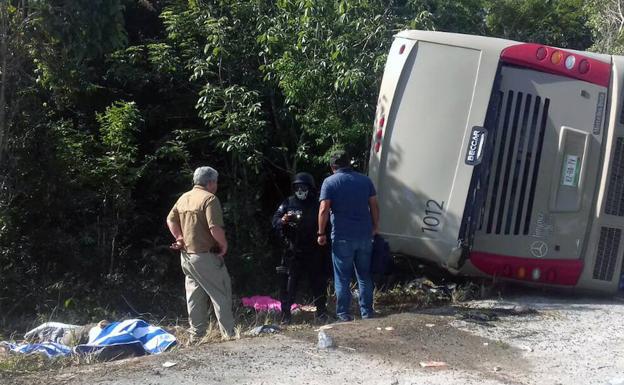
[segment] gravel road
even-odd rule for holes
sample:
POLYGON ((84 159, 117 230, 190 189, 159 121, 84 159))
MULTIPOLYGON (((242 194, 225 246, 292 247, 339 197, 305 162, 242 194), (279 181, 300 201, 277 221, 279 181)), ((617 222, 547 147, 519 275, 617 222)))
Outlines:
POLYGON ((502 341, 522 351, 522 357, 532 364, 532 369, 516 380, 523 384, 593 384, 602 385, 613 384, 624 385, 624 299, 571 298, 566 297, 517 296, 506 300, 478 301, 466 304, 471 307, 483 309, 506 308, 522 305, 536 309, 539 313, 518 317, 502 317, 490 327, 458 320, 450 322, 454 326, 487 339, 502 341))
POLYGON ((460 306, 438 308, 391 315, 377 319, 332 325, 326 332, 335 340, 337 347, 332 349, 317 349, 314 326, 292 328, 281 334, 214 344, 183 348, 157 356, 68 368, 35 376, 29 375, 10 379, 10 383, 21 384, 226 384, 383 384, 388 385, 411 384, 445 385, 508 384, 573 384, 624 385, 624 302, 617 299, 607 301, 593 298, 545 297, 524 294, 499 300, 484 300, 464 303, 460 306), (425 361, 442 361, 447 365, 440 368, 421 368, 420 363, 425 361), (177 364, 168 368, 162 366, 167 361, 177 364))

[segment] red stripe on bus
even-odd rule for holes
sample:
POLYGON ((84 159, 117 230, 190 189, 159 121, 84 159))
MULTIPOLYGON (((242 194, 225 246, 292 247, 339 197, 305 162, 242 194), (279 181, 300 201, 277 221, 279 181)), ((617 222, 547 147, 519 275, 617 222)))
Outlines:
POLYGON ((493 254, 481 252, 471 252, 470 259, 473 265, 483 272, 489 275, 524 281, 552 284, 573 286, 577 284, 583 269, 583 264, 582 260, 540 259, 524 258, 493 254), (533 274, 537 268, 539 277, 535 279, 533 274), (524 272, 522 278, 518 273, 524 272))
POLYGON ((530 68, 540 71, 577 79, 585 81, 605 87, 609 86, 611 71, 611 65, 607 63, 575 53, 552 47, 536 44, 526 43, 506 47, 501 54, 501 60, 504 62, 530 68), (566 61, 570 56, 574 62, 568 69, 566 66, 566 61))

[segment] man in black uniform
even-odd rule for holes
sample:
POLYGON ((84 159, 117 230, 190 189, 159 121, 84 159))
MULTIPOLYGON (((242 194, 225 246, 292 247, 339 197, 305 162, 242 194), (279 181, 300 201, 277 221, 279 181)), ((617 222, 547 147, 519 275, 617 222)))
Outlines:
POLYGON ((322 247, 317 244, 317 223, 319 203, 314 178, 308 173, 303 172, 295 175, 292 184, 294 194, 283 201, 274 214, 272 224, 279 237, 285 241, 286 248, 281 265, 277 268, 277 272, 284 275, 280 286, 280 295, 283 323, 291 323, 291 305, 295 302, 296 291, 299 281, 305 276, 310 284, 314 298, 317 319, 327 322, 326 307, 326 293, 327 277, 324 267, 324 255, 322 247))

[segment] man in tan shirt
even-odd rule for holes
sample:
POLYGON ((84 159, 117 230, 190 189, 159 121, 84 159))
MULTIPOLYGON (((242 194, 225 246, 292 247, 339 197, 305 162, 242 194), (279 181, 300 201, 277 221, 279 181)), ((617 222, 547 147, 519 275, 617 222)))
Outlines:
POLYGON ((218 172, 210 167, 200 167, 195 170, 193 178, 194 187, 179 198, 171 210, 167 218, 167 224, 176 241, 171 248, 181 251, 181 263, 185 278, 185 285, 191 337, 191 341, 197 341, 205 334, 208 326, 208 300, 211 300, 223 337, 230 337, 234 335, 234 321, 232 311, 231 280, 224 261, 228 246, 224 230, 223 216, 220 202, 216 195, 218 180, 218 172))

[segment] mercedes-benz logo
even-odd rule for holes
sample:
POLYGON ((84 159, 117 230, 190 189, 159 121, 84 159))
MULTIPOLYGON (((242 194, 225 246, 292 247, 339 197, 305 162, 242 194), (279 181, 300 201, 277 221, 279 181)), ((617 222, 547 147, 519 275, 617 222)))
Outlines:
POLYGON ((541 258, 547 255, 548 251, 548 246, 545 242, 541 241, 536 241, 532 243, 530 247, 530 251, 533 256, 537 258, 541 258))

